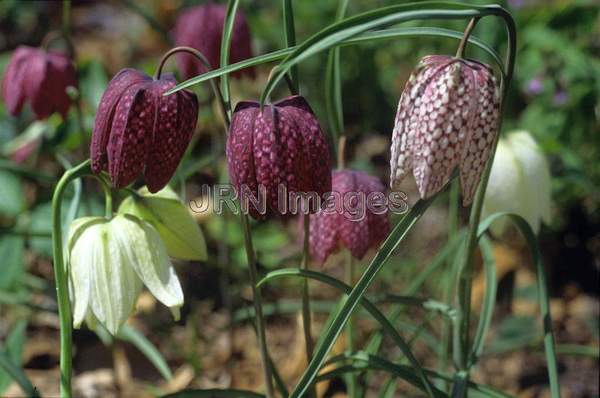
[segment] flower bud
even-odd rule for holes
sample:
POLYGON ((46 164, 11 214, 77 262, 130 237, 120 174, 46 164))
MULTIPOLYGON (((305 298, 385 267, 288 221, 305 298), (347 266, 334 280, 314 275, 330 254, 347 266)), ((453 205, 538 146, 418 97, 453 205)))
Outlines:
POLYGON ((446 56, 425 56, 411 76, 402 94, 399 104, 393 133, 391 153, 391 184, 394 189, 409 172, 413 172, 421 198, 428 198, 441 190, 449 180, 455 168, 459 168, 460 182, 464 207, 471 203, 497 134, 499 115, 499 98, 495 80, 490 67, 479 62, 446 56))
POLYGON ((118 211, 119 214, 131 214, 149 223, 154 226, 165 244, 168 254, 172 257, 185 260, 207 260, 207 251, 204 236, 199 226, 177 195, 170 187, 167 186, 155 194, 151 194, 146 188, 139 189, 138 195, 132 195, 126 198, 121 204, 118 211))
POLYGON ((86 217, 75 220, 71 225, 68 243, 69 253, 69 275, 74 327, 79 327, 84 320, 100 322, 112 335, 116 334, 132 312, 136 301, 144 284, 156 298, 171 309, 176 319, 179 317, 179 309, 183 304, 183 292, 158 232, 148 223, 130 215, 118 215, 111 220, 99 217, 86 217))
POLYGON ((66 117, 71 102, 66 89, 71 86, 76 86, 76 72, 70 59, 62 53, 25 46, 19 46, 13 54, 5 70, 2 82, 2 93, 8 112, 14 116, 20 113, 25 102, 28 101, 37 120, 45 119, 55 112, 61 113, 62 118, 66 117))
POLYGON ((134 69, 122 69, 110 82, 101 99, 95 121, 91 146, 91 167, 96 174, 104 170, 109 172, 113 185, 117 188, 122 188, 130 184, 143 172, 145 181, 150 192, 157 192, 167 184, 173 175, 181 159, 194 132, 198 111, 197 97, 191 92, 183 90, 168 96, 162 94, 176 85, 176 81, 170 74, 156 80, 134 69))
MULTIPOLYGON (((329 149, 317 118, 304 98, 300 96, 292 96, 271 105, 265 105, 262 112, 258 102, 245 101, 237 105, 233 116, 227 141, 226 150, 230 178, 239 195, 243 195, 247 190, 259 199, 263 188, 266 195, 266 215, 281 215, 280 192, 284 189, 287 194, 306 192, 313 192, 320 196, 331 190, 331 163, 329 149)), ((265 215, 260 213, 254 208, 250 208, 252 217, 261 218, 265 215)))
MULTIPOLYGON (((220 64, 221 42, 227 8, 224 4, 208 3, 186 9, 178 16, 174 30, 174 40, 176 45, 193 47, 203 53, 213 69, 219 68, 220 64)), ((229 63, 236 63, 252 57, 251 40, 250 31, 245 17, 242 11, 238 9, 234 22, 230 46, 229 63)), ((177 57, 178 65, 184 79, 188 79, 194 76, 207 72, 205 66, 192 56, 181 52, 177 57)), ((240 77, 245 74, 249 77, 255 78, 255 68, 246 68, 231 75, 235 77, 240 77)))
MULTIPOLYGON (((541 221, 550 222, 551 210, 551 179, 548 165, 541 150, 530 134, 525 131, 516 131, 499 140, 484 199, 482 211, 482 218, 498 212, 504 212, 515 213, 525 218, 535 232, 539 231, 541 221)), ((506 231, 509 224, 506 219, 499 219, 492 224, 491 229, 495 235, 500 236, 506 231)))
POLYGON ((388 235, 390 228, 387 206, 381 201, 384 187, 380 180, 360 171, 342 170, 333 172, 332 185, 332 194, 320 211, 310 216, 309 242, 311 257, 318 263, 324 263, 329 256, 345 246, 355 258, 362 259, 370 248, 376 248, 388 235), (378 195, 380 200, 375 199, 378 195))

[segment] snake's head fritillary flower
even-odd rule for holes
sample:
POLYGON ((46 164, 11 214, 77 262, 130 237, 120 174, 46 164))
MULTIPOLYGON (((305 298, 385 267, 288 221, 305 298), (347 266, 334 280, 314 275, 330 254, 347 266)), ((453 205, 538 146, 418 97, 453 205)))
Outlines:
POLYGON ((479 62, 452 57, 435 55, 424 57, 408 81, 400 99, 393 133, 391 153, 391 184, 393 188, 412 170, 421 198, 428 198, 441 190, 449 180, 454 170, 458 167, 464 207, 468 206, 472 201, 497 133, 499 118, 499 100, 498 89, 491 68, 479 62))
POLYGON ((323 264, 330 255, 338 251, 343 247, 349 250, 353 257, 361 260, 369 249, 378 247, 380 243, 384 241, 390 230, 388 210, 382 200, 384 187, 380 180, 361 171, 343 170, 333 172, 332 185, 332 195, 326 205, 318 212, 310 216, 309 242, 311 257, 318 263, 323 264))
POLYGON ((261 112, 259 102, 248 101, 242 102, 237 105, 233 116, 227 141, 226 150, 230 179, 238 193, 248 190, 258 199, 261 194, 260 189, 264 189, 266 200, 265 214, 259 214, 256 208, 250 208, 251 215, 256 218, 273 215, 282 215, 279 194, 284 187, 287 193, 314 192, 320 196, 331 190, 331 163, 329 149, 317 118, 304 98, 300 96, 292 96, 276 103, 265 105, 261 112))
POLYGON ((20 113, 25 102, 29 103, 36 119, 42 120, 57 112, 64 118, 66 117, 71 101, 67 91, 68 87, 75 87, 77 83, 75 69, 70 59, 60 52, 44 50, 27 46, 19 46, 13 54, 5 70, 2 82, 2 93, 8 112, 14 116, 20 113))
POLYGON ((69 251, 69 276, 74 326, 79 327, 84 320, 92 324, 97 320, 112 334, 116 334, 132 312, 144 284, 156 298, 171 309, 176 320, 179 316, 179 308, 183 305, 184 297, 179 281, 158 232, 148 223, 130 215, 117 215, 111 220, 101 217, 86 217, 74 220, 71 224, 68 243, 69 251))
POLYGON ((154 79, 135 69, 122 69, 110 82, 101 99, 95 121, 91 146, 91 168, 96 174, 104 170, 109 172, 113 185, 117 188, 122 188, 133 182, 143 172, 145 182, 150 192, 157 192, 167 184, 173 175, 194 132, 198 111, 197 97, 191 92, 182 90, 168 96, 162 95, 177 84, 172 75, 165 75, 158 79, 154 79))
MULTIPOLYGON (((482 211, 482 218, 498 212, 515 213, 525 218, 535 232, 539 231, 540 225, 542 221, 549 223, 551 215, 551 178, 548 164, 541 150, 531 135, 525 131, 516 131, 499 140, 484 199, 482 211)), ((491 230, 495 235, 500 236, 507 230, 508 224, 504 218, 492 223, 491 230)))
MULTIPOLYGON (((193 47, 203 53, 213 69, 220 67, 221 40, 227 9, 226 5, 210 2, 184 10, 178 17, 174 30, 174 40, 176 45, 193 47)), ((229 63, 235 63, 252 57, 251 38, 250 30, 243 12, 238 9, 235 19, 232 33, 229 59, 229 63)), ((183 78, 187 79, 206 72, 205 66, 189 54, 177 54, 177 59, 183 78)), ((232 76, 239 77, 246 75, 251 78, 255 77, 255 68, 247 68, 243 70, 233 73, 232 76)))

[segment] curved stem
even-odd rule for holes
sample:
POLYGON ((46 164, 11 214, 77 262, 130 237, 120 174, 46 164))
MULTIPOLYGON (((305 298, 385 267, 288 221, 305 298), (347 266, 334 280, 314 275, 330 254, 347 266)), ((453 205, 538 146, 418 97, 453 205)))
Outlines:
POLYGON ((52 204, 52 231, 53 249, 54 269, 60 325, 60 369, 61 377, 60 384, 61 396, 68 398, 72 396, 71 386, 72 364, 72 317, 68 291, 67 269, 64 262, 63 253, 62 225, 61 214, 61 206, 65 190, 69 183, 78 178, 87 174, 91 174, 90 161, 88 160, 67 171, 58 182, 53 195, 52 204))
POLYGON ((267 398, 275 398, 270 367, 268 360, 269 358, 267 349, 264 317, 262 309, 262 298, 261 289, 257 287, 258 275, 256 259, 252 239, 248 216, 241 210, 240 214, 244 236, 244 241, 245 245, 250 277, 250 282, 253 294, 253 301, 256 317, 258 343, 261 356, 261 362, 265 381, 266 393, 267 398))
MULTIPOLYGON (((344 261, 346 283, 350 286, 354 286, 354 267, 352 254, 348 250, 346 254, 347 256, 345 263, 344 261)), ((348 319, 346 327, 347 345, 347 351, 354 351, 354 323, 351 315, 348 319)), ((347 377, 349 377, 348 396, 351 398, 356 398, 358 393, 357 388, 357 378, 355 374, 352 374, 347 377)))
MULTIPOLYGON (((162 72, 162 70, 167 60, 174 54, 181 52, 185 52, 194 56, 203 63, 203 64, 209 73, 212 69, 210 63, 204 55, 199 51, 191 47, 184 46, 180 46, 171 49, 164 54, 158 66, 154 76, 155 79, 160 79, 162 72)), ((226 130, 228 130, 230 123, 230 119, 226 104, 220 89, 216 83, 211 79, 210 84, 212 89, 219 102, 226 126, 226 130)))
POLYGON ((464 58, 464 52, 469 38, 479 19, 480 18, 476 17, 470 20, 464 33, 463 37, 460 42, 456 54, 455 58, 464 58))
MULTIPOLYGON (((313 343, 311 331, 311 317, 310 300, 308 280, 304 278, 302 289, 302 317, 307 363, 311 361, 313 350, 313 343)), ((303 244, 303 254, 301 264, 301 269, 308 270, 308 265, 310 256, 309 245, 310 219, 310 215, 307 208, 307 212, 303 216, 303 227, 304 231, 303 244)), ((313 387, 309 393, 309 395, 316 398, 316 391, 313 387)))

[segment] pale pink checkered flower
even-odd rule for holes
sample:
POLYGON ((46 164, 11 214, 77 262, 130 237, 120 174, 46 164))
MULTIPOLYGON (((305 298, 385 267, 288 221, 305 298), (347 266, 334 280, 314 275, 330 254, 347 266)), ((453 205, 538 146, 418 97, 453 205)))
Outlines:
POLYGON ((471 203, 497 134, 499 117, 499 97, 496 82, 490 67, 479 62, 447 56, 425 56, 408 81, 400 99, 393 132, 391 152, 391 185, 394 189, 411 170, 414 175, 421 198, 428 198, 441 190, 449 180, 454 170, 458 167, 464 207, 471 203))
POLYGON ((378 247, 380 243, 384 241, 390 230, 387 207, 379 204, 375 210, 366 205, 370 194, 375 193, 383 194, 384 186, 379 179, 360 171, 347 170, 333 171, 332 184, 332 192, 337 196, 332 196, 331 206, 327 205, 320 211, 310 216, 309 244, 311 257, 318 263, 323 264, 330 255, 338 251, 343 247, 349 250, 353 257, 361 260, 369 249, 378 247), (362 203, 357 203, 359 193, 366 199, 362 203), (364 217, 360 216, 359 212, 364 212, 364 217))
POLYGON ((109 173, 114 187, 122 188, 130 184, 142 173, 149 191, 153 193, 162 189, 172 177, 181 159, 194 132, 198 111, 198 104, 196 95, 184 89, 168 96, 162 96, 166 91, 174 87, 177 82, 171 75, 166 75, 158 79, 154 79, 135 69, 123 69, 112 79, 103 95, 96 115, 91 146, 91 168, 96 173, 105 170, 109 173))

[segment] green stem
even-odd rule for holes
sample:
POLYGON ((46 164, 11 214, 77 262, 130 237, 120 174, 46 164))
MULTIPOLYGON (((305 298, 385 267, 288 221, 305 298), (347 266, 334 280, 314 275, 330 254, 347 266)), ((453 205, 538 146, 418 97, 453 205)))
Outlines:
POLYGON ((470 350, 470 333, 469 329, 470 323, 471 301, 472 284, 474 273, 473 257, 477 246, 477 235, 485 193, 489 179, 501 129, 502 121, 501 116, 503 112, 507 91, 513 74, 516 52, 516 30, 514 21, 508 13, 501 9, 500 14, 496 14, 504 20, 508 33, 508 47, 506 61, 506 79, 501 82, 501 100, 499 112, 500 118, 496 138, 494 142, 471 209, 468 233, 461 265, 458 286, 459 304, 461 320, 457 337, 455 333, 455 342, 453 350, 455 363, 459 368, 458 377, 461 381, 455 387, 459 387, 459 396, 464 396, 467 390, 460 387, 463 383, 467 384, 469 376, 468 369, 468 361, 470 350))
MULTIPOLYGON (((350 286, 354 286, 354 269, 353 258, 350 252, 348 250, 346 260, 344 264, 345 270, 346 283, 350 286)), ((347 343, 347 351, 354 351, 354 324, 352 316, 350 316, 347 323, 346 327, 347 343)), ((354 372, 348 376, 349 381, 348 390, 348 396, 351 398, 356 398, 358 393, 357 376, 354 372)))
POLYGON ((272 381, 271 371, 268 360, 268 354, 266 341, 265 324, 262 308, 262 298, 261 289, 257 287, 258 275, 256 259, 252 239, 248 216, 240 210, 241 223, 242 223, 246 253, 249 269, 250 279, 253 295, 253 302, 256 316, 257 334, 259 348, 261 356, 261 360, 265 382, 266 392, 267 398, 274 398, 274 391, 272 381))
POLYGON ((463 37, 460 42, 455 57, 458 58, 464 58, 464 54, 468 40, 479 19, 478 17, 473 17, 469 22, 467 26, 463 35, 463 37))
POLYGON ((60 325, 60 371, 61 375, 60 386, 61 396, 68 398, 72 396, 71 384, 72 366, 72 317, 68 291, 67 269, 64 262, 63 253, 61 206, 65 190, 69 183, 82 176, 91 174, 90 161, 88 160, 65 172, 57 184, 53 195, 52 204, 52 231, 53 249, 54 269, 60 325))
MULTIPOLYGON (((302 289, 302 317, 307 363, 311 361, 313 350, 313 343, 312 336, 310 298, 308 280, 304 278, 302 289)), ((303 227, 304 231, 303 246, 303 254, 301 264, 301 269, 305 270, 309 270, 309 262, 310 256, 309 245, 310 213, 303 214, 303 227)), ((316 389, 311 389, 308 396, 316 397, 316 389)))
MULTIPOLYGON (((295 31, 295 27, 293 9, 292 0, 283 0, 283 10, 285 25, 284 34, 286 42, 286 47, 294 47, 296 44, 295 31)), ((299 94, 299 78, 298 69, 295 65, 294 67, 290 69, 289 77, 290 85, 290 89, 293 95, 299 94)))

